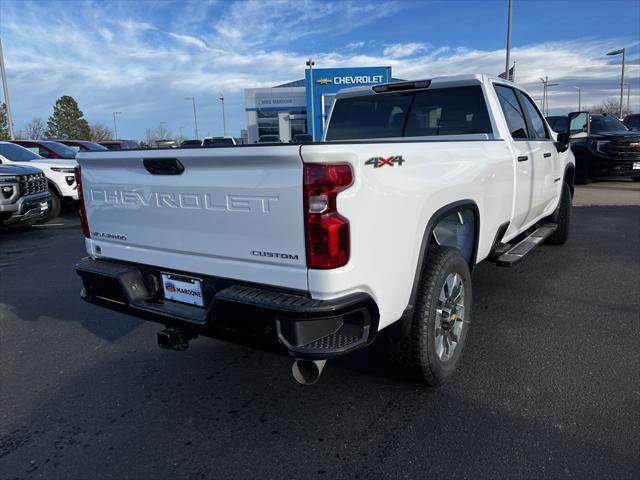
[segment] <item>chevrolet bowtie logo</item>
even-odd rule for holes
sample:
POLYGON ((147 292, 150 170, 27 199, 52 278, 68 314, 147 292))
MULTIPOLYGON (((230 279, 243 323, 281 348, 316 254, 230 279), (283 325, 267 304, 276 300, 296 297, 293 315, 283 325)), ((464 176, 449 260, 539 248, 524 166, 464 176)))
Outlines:
POLYGON ((316 83, 322 85, 326 85, 332 83, 332 80, 327 78, 321 78, 317 80, 316 83))

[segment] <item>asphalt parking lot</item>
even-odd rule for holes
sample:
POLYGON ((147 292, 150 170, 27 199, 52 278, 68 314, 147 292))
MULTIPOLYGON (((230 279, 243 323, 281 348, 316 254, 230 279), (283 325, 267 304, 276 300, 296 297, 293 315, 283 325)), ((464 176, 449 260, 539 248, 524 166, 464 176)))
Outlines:
POLYGON ((291 379, 289 358, 209 339, 197 339, 185 353, 158 350, 154 334, 160 327, 83 303, 78 296, 80 284, 72 266, 83 254, 83 243, 76 216, 68 213, 53 224, 30 232, 0 234, 0 376, 0 470, 2 478, 92 479, 109 478, 454 478, 639 478, 640 463, 640 206, 574 208, 572 237, 564 247, 541 246, 521 265, 508 270, 484 263, 474 271, 474 317, 461 370, 451 383, 434 390, 406 381, 389 368, 378 345, 328 364, 318 385, 302 388, 291 379))

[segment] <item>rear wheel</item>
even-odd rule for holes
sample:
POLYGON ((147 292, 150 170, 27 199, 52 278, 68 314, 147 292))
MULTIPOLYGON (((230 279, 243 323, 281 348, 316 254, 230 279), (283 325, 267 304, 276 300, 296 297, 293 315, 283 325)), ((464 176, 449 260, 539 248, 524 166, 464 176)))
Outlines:
POLYGON ((572 209, 572 201, 571 192, 569 186, 566 182, 563 182, 560 201, 554 213, 549 217, 549 221, 557 225, 557 229, 552 235, 547 238, 546 243, 550 244, 561 245, 565 243, 568 238, 570 231, 570 224, 572 209))
POLYGON ((466 338, 471 316, 471 279, 468 265, 460 251, 453 248, 434 245, 429 248, 425 266, 416 300, 410 331, 400 339, 389 337, 389 354, 394 362, 413 376, 432 386, 440 385, 451 377, 459 363, 466 338))
POLYGON ((636 177, 632 177, 632 180, 635 182, 640 182, 640 176, 634 176, 636 177))

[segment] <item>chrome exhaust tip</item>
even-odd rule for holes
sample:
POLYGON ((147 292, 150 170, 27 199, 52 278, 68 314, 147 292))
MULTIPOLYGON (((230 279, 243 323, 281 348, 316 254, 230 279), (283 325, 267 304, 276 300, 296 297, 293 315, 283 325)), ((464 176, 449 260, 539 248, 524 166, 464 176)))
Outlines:
POLYGON ((319 379, 327 360, 326 359, 320 360, 311 360, 295 359, 292 366, 292 373, 295 380, 302 385, 314 385, 319 379))

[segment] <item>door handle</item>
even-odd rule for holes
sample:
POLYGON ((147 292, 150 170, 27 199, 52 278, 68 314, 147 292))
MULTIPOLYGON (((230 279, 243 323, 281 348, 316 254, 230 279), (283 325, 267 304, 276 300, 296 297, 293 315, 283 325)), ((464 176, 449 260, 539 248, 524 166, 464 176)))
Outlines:
POLYGON ((518 162, 521 162, 528 161, 528 156, 518 156, 517 159, 518 162))
POLYGON ((542 155, 546 158, 547 158, 551 157, 551 153, 547 152, 542 155))
POLYGON ((146 170, 153 175, 181 175, 184 171, 184 167, 178 159, 174 158, 156 158, 152 159, 143 159, 143 164, 146 170))

